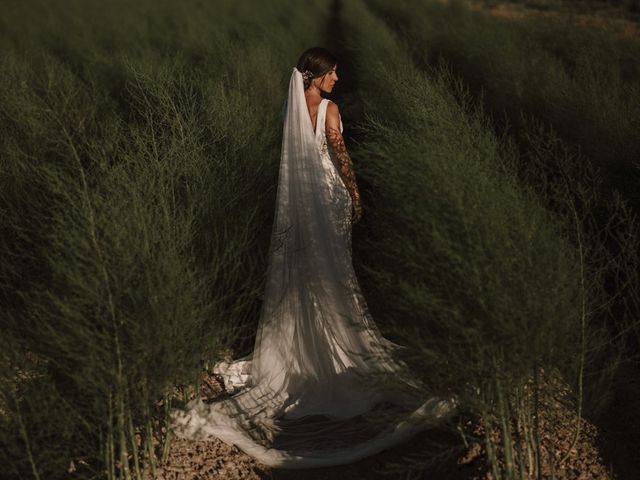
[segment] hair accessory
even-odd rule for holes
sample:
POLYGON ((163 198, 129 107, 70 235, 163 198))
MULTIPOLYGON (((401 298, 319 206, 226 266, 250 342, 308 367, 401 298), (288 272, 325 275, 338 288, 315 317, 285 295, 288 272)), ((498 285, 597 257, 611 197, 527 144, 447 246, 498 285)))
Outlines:
POLYGON ((302 72, 302 76, 305 81, 306 82, 307 82, 313 78, 313 73, 309 70, 304 70, 304 72, 302 72))

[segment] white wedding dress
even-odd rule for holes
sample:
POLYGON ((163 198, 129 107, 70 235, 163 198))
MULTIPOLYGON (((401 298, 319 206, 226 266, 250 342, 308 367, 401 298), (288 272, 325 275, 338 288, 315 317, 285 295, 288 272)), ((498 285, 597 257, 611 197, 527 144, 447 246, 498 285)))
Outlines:
POLYGON ((410 375, 406 365, 391 355, 399 346, 382 337, 368 311, 354 272, 351 256, 351 198, 337 170, 332 148, 328 146, 325 131, 327 100, 323 99, 319 106, 315 133, 306 105, 301 74, 294 68, 289 86, 276 205, 264 299, 254 349, 249 356, 230 362, 219 362, 213 370, 223 378, 230 397, 208 404, 198 398, 172 414, 172 430, 180 437, 205 440, 215 437, 238 447, 269 466, 283 468, 309 468, 349 463, 399 443, 450 414, 455 407, 455 400, 427 395, 421 383, 410 375))

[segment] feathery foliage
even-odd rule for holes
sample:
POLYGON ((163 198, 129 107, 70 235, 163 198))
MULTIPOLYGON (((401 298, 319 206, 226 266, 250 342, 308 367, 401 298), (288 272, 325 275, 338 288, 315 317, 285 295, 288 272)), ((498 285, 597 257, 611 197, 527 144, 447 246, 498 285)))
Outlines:
POLYGON ((140 478, 143 468, 151 469, 167 450, 166 415, 176 400, 176 385, 187 396, 198 384, 202 367, 218 359, 223 349, 238 341, 245 347, 255 324, 262 284, 279 155, 280 112, 291 59, 317 37, 326 4, 318 1, 300 12, 291 1, 262 7, 218 0, 207 4, 162 2, 112 5, 92 2, 17 3, 2 20, 5 27, 0 84, 0 120, 3 131, 0 172, 0 213, 3 219, 0 243, 0 300, 3 318, 0 437, 0 461, 14 478, 66 478, 71 464, 77 477, 140 478), (34 19, 29 8, 38 5, 43 15, 34 19))
MULTIPOLYGON (((363 85, 367 122, 362 126, 366 139, 357 150, 359 172, 373 190, 369 237, 363 250, 365 278, 371 299, 384 299, 371 306, 377 318, 391 318, 399 343, 407 345, 406 359, 422 376, 433 394, 450 391, 458 395, 465 410, 483 416, 489 433, 493 427, 501 432, 504 469, 498 463, 493 442, 487 435, 484 443, 491 457, 494 476, 509 478, 538 471, 539 442, 529 435, 534 432, 535 408, 530 384, 558 376, 574 386, 580 410, 584 405, 586 372, 591 372, 590 407, 605 402, 616 358, 609 358, 611 333, 604 327, 611 318, 611 299, 618 294, 607 291, 603 277, 612 271, 629 275, 617 285, 631 286, 639 262, 630 242, 638 230, 623 200, 617 199, 615 221, 625 224, 620 229, 590 223, 598 200, 598 173, 590 170, 548 130, 531 133, 528 163, 512 138, 497 135, 485 112, 475 103, 459 78, 443 67, 421 70, 415 66, 409 47, 393 36, 382 20, 374 17, 361 2, 350 2, 345 18, 353 35, 351 49, 358 52, 357 71, 363 85), (538 185, 549 163, 559 163, 578 184, 566 183, 566 177, 548 178, 545 185, 538 185), (602 244, 613 239, 620 243, 622 252, 608 252, 602 244), (510 442, 519 435, 526 436, 524 445, 510 442)), ((637 291, 630 298, 637 301, 637 291)))

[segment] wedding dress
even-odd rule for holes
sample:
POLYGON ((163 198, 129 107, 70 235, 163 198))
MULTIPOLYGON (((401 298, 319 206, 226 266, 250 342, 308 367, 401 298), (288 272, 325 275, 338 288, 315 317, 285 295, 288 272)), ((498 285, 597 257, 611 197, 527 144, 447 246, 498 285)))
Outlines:
POLYGON ((410 374, 405 364, 393 357, 393 351, 401 347, 382 336, 368 311, 354 272, 351 255, 351 197, 336 168, 337 160, 326 139, 325 126, 327 99, 320 101, 315 132, 304 98, 303 78, 295 67, 291 76, 285 116, 275 216, 272 232, 264 300, 253 352, 244 358, 216 364, 213 372, 221 374, 230 397, 210 403, 197 399, 187 404, 186 409, 172 412, 172 429, 179 437, 204 440, 215 437, 238 447, 267 465, 282 468, 307 468, 349 463, 395 445, 449 415, 454 408, 455 400, 426 395, 422 384, 410 374))

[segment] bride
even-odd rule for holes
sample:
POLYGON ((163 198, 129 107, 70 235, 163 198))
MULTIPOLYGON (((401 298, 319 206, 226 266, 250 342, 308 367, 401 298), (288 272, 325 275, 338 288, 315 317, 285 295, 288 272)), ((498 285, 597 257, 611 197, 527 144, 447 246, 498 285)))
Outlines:
POLYGON ((399 443, 450 414, 456 405, 453 399, 428 397, 423 386, 393 354, 400 346, 382 337, 368 311, 354 272, 351 256, 351 226, 361 218, 362 207, 352 164, 344 143, 338 106, 320 95, 331 92, 338 79, 336 59, 326 49, 315 47, 303 52, 291 74, 285 113, 275 216, 272 230, 266 288, 253 353, 231 362, 218 362, 213 371, 223 377, 229 397, 209 404, 197 398, 186 405, 186 410, 172 413, 172 429, 179 437, 204 440, 215 437, 238 447, 267 465, 282 468, 307 468, 349 463, 399 443))

